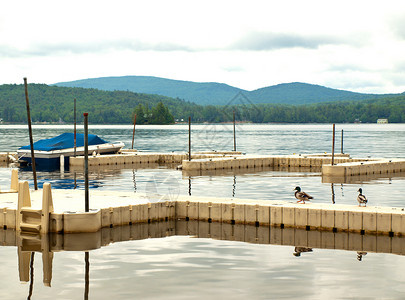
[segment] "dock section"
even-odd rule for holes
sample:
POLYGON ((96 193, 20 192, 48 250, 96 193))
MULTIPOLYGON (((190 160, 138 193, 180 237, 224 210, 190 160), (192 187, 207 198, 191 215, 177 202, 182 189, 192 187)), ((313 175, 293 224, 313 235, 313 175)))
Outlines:
MULTIPOLYGON (((245 155, 240 152, 228 151, 219 151, 193 152, 190 161, 187 152, 177 153, 173 152, 169 153, 159 153, 141 152, 136 150, 124 149, 119 154, 106 155, 90 154, 88 164, 89 167, 101 166, 119 166, 123 167, 135 165, 162 164, 171 164, 181 168, 192 175, 214 170, 226 170, 272 168, 276 168, 285 167, 293 169, 300 168, 313 169, 317 171, 321 170, 323 177, 331 178, 324 181, 327 182, 350 182, 349 178, 355 176, 385 174, 393 174, 405 172, 405 159, 359 158, 353 158, 348 154, 335 154, 333 160, 333 166, 331 153, 306 154, 280 155, 245 155)), ((84 156, 70 157, 69 164, 71 167, 77 170, 84 167, 84 156)), ((17 161, 15 153, 0 153, 0 163, 8 163, 17 161)))
MULTIPOLYGON (((84 190, 53 190, 51 197, 53 201, 53 210, 49 216, 49 232, 79 233, 84 232, 95 232, 103 228, 181 219, 188 221, 193 220, 211 223, 219 223, 253 225, 257 227, 266 226, 303 229, 309 231, 314 230, 338 232, 355 232, 363 234, 398 236, 405 235, 405 213, 404 208, 379 207, 360 207, 352 205, 324 204, 309 203, 303 204, 298 204, 294 201, 289 202, 273 200, 268 201, 228 198, 215 198, 188 196, 179 196, 175 199, 171 199, 169 195, 146 194, 123 192, 92 191, 90 197, 90 212, 83 212, 84 204, 84 190)), ((19 213, 17 204, 25 190, 20 189, 19 193, 4 194, 0 195, 0 226, 5 229, 18 227, 19 213)), ((31 209, 42 209, 43 197, 42 191, 30 191, 31 209)))
MULTIPOLYGON (((155 163, 164 164, 181 164, 183 160, 188 160, 188 153, 153 153, 133 151, 126 150, 118 154, 106 155, 89 155, 88 166, 115 165, 147 164, 155 163)), ((196 152, 192 154, 191 159, 204 159, 224 157, 237 155, 241 155, 241 152, 235 152, 231 151, 227 152, 219 152, 214 151, 210 152, 196 152)), ((79 156, 77 157, 70 157, 69 165, 75 167, 84 167, 84 156, 79 156)))
MULTIPOLYGON (((199 171, 227 169, 238 169, 264 167, 277 167, 320 168, 327 164, 331 164, 332 160, 331 155, 318 155, 314 154, 310 155, 304 155, 296 154, 294 155, 248 155, 228 157, 221 157, 194 159, 190 161, 186 160, 183 160, 182 165, 182 169, 188 171, 199 171)), ((343 154, 344 155, 339 155, 334 158, 334 163, 357 162, 372 161, 372 159, 351 158, 347 155, 343 154)))
POLYGON ((16 162, 17 160, 17 154, 13 152, 0 152, 0 163, 5 163, 16 162))
POLYGON ((392 173, 396 173, 405 172, 405 159, 376 159, 372 161, 355 161, 345 162, 339 163, 335 165, 322 165, 322 175, 330 177, 341 177, 341 178, 354 176, 365 175, 383 174, 392 173))

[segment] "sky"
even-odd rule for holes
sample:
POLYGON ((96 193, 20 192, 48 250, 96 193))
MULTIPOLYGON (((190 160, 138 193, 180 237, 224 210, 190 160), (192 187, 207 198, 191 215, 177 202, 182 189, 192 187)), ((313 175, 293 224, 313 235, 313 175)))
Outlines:
POLYGON ((405 0, 374 1, 352 0, 327 1, 301 0, 251 0, 247 1, 205 0, 124 1, 84 0, 19 1, 1 1, 0 10, 0 84, 22 84, 25 76, 29 83, 52 83, 98 77, 131 75, 152 76, 199 82, 218 82, 249 90, 282 83, 301 82, 364 93, 405 93, 405 0))

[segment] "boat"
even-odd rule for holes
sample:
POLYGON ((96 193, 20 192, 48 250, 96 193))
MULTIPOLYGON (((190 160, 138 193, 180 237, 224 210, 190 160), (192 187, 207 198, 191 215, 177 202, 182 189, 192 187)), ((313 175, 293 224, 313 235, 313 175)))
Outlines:
MULTIPOLYGON (((39 169, 52 169, 59 168, 60 164, 60 158, 63 154, 65 166, 69 166, 69 157, 74 156, 74 133, 64 133, 52 138, 38 140, 33 145, 34 148, 35 164, 39 169)), ((118 153, 125 145, 121 142, 110 143, 93 134, 88 134, 88 151, 89 155, 108 154, 118 153)), ((29 165, 32 163, 31 154, 31 147, 29 145, 18 148, 17 152, 19 161, 24 162, 29 165)), ((76 134, 76 156, 84 156, 84 134, 76 134)))

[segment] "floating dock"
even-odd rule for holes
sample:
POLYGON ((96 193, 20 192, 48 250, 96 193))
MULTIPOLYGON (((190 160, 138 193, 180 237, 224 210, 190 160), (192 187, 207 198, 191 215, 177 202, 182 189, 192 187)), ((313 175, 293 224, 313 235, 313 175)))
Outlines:
POLYGON ((17 161, 17 153, 13 152, 14 153, 8 152, 0 152, 0 163, 8 163, 17 161))
MULTIPOLYGON (((331 157, 324 155, 267 155, 244 155, 242 156, 212 158, 194 159, 190 161, 186 160, 182 161, 182 169, 188 171, 199 171, 227 169, 241 169, 263 167, 279 167, 283 166, 288 167, 319 168, 326 164, 331 164, 331 157)), ((335 158, 335 162, 338 163, 350 161, 364 161, 364 159, 352 159, 347 155, 343 155, 335 158)))
MULTIPOLYGON (((158 153, 140 152, 136 150, 127 150, 123 149, 119 154, 107 155, 89 155, 88 167, 103 166, 119 166, 123 167, 135 165, 162 164, 173 164, 180 167, 185 171, 191 174, 196 174, 203 173, 207 171, 270 168, 278 168, 282 167, 293 168, 307 168, 322 171, 322 176, 330 178, 325 181, 334 182, 348 182, 350 177, 355 176, 383 174, 392 174, 405 172, 405 159, 352 158, 349 154, 335 154, 333 160, 332 166, 332 157, 330 153, 308 154, 278 155, 244 155, 240 152, 228 151, 218 152, 214 151, 200 152, 192 153, 190 161, 187 153, 158 153)), ((84 167, 84 156, 70 157, 69 164, 71 167, 77 170, 84 167)), ((0 162, 8 163, 16 160, 15 153, 0 153, 0 162)))
MULTIPOLYGON (((180 219, 224 223, 263 226, 269 226, 338 232, 358 232, 364 234, 405 235, 405 215, 404 208, 375 207, 361 207, 346 205, 309 203, 304 205, 291 202, 250 200, 246 199, 227 199, 187 196, 178 196, 174 199, 166 195, 161 195, 99 191, 91 191, 90 212, 83 212, 84 200, 84 191, 72 190, 51 190, 50 184, 44 184, 44 191, 30 191, 27 182, 18 182, 14 170, 10 193, 0 193, 0 225, 5 229, 9 228, 36 233, 59 232, 69 233, 96 232, 102 228, 180 219)), ((346 178, 387 173, 398 174, 405 171, 405 159, 354 159, 345 154, 336 155, 333 166, 330 154, 285 155, 279 156, 263 155, 259 156, 243 155, 239 152, 216 152, 194 153, 190 162, 187 153, 145 153, 128 150, 118 155, 92 155, 89 159, 89 166, 97 167, 104 166, 133 166, 134 164, 181 163, 184 172, 204 172, 275 168, 310 169, 320 169, 324 178, 346 178)), ((70 158, 71 167, 81 169, 84 163, 84 157, 70 158)))
POLYGON ((265 201, 245 199, 163 195, 126 192, 106 191, 90 191, 90 212, 84 212, 84 190, 51 190, 50 185, 45 183, 43 191, 29 191, 27 182, 19 182, 18 193, 12 193, 0 194, 0 226, 5 229, 15 229, 35 233, 58 232, 69 233, 96 232, 103 228, 171 220, 190 220, 205 221, 209 223, 221 223, 251 225, 258 227, 267 226, 338 232, 355 232, 363 234, 398 236, 405 235, 405 213, 404 208, 385 207, 361 207, 350 205, 308 203, 304 204, 298 204, 293 201, 265 201), (35 214, 39 219, 33 218, 35 214))
MULTIPOLYGON (((338 154, 333 157, 333 166, 331 154, 317 154, 271 155, 243 155, 239 152, 218 152, 200 153, 192 154, 192 159, 188 160, 188 153, 153 153, 131 152, 127 151, 122 154, 90 156, 88 164, 90 167, 94 166, 144 164, 156 163, 163 164, 181 164, 182 170, 195 174, 201 173, 214 170, 230 170, 262 168, 266 168, 270 167, 275 168, 283 167, 294 168, 311 168, 321 170, 323 176, 328 177, 340 178, 340 182, 344 182, 346 177, 378 174, 387 174, 405 172, 405 159, 383 159, 361 158, 352 158, 347 154, 338 154)), ((70 157, 70 166, 77 168, 84 167, 84 157, 70 157)))
MULTIPOLYGON (((141 164, 159 163, 160 164, 181 164, 183 161, 188 160, 188 153, 161 153, 139 152, 135 150, 125 150, 118 154, 106 155, 89 155, 88 166, 122 165, 141 164)), ((243 153, 230 151, 222 152, 210 151, 208 152, 198 152, 192 153, 191 158, 194 159, 206 159, 240 155, 243 153)), ((74 167, 84 167, 84 156, 79 156, 77 157, 70 157, 69 164, 74 167)))
POLYGON ((322 175, 332 177, 346 177, 362 175, 384 174, 391 173, 399 173, 405 171, 405 159, 377 159, 370 161, 358 161, 344 162, 334 165, 322 165, 322 175))

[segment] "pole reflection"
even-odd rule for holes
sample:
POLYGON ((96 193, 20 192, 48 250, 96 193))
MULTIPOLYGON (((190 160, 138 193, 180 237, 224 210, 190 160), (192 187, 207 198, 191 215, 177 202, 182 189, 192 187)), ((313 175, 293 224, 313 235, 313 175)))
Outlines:
POLYGON ((27 299, 30 300, 33 293, 34 277, 34 258, 35 252, 33 252, 31 253, 30 266, 30 280, 29 293, 27 299))
POLYGON ((233 186, 232 193, 232 197, 235 197, 236 189, 236 175, 234 175, 233 178, 233 186))
POLYGON ((85 253, 85 284, 84 299, 87 300, 88 300, 89 292, 89 272, 90 268, 89 257, 89 253, 87 250, 85 253))
POLYGON ((132 178, 134 187, 134 191, 135 193, 137 192, 136 177, 136 173, 135 169, 132 169, 132 178))
POLYGON ((192 188, 191 183, 191 176, 189 176, 188 179, 188 195, 191 196, 191 192, 192 188))

